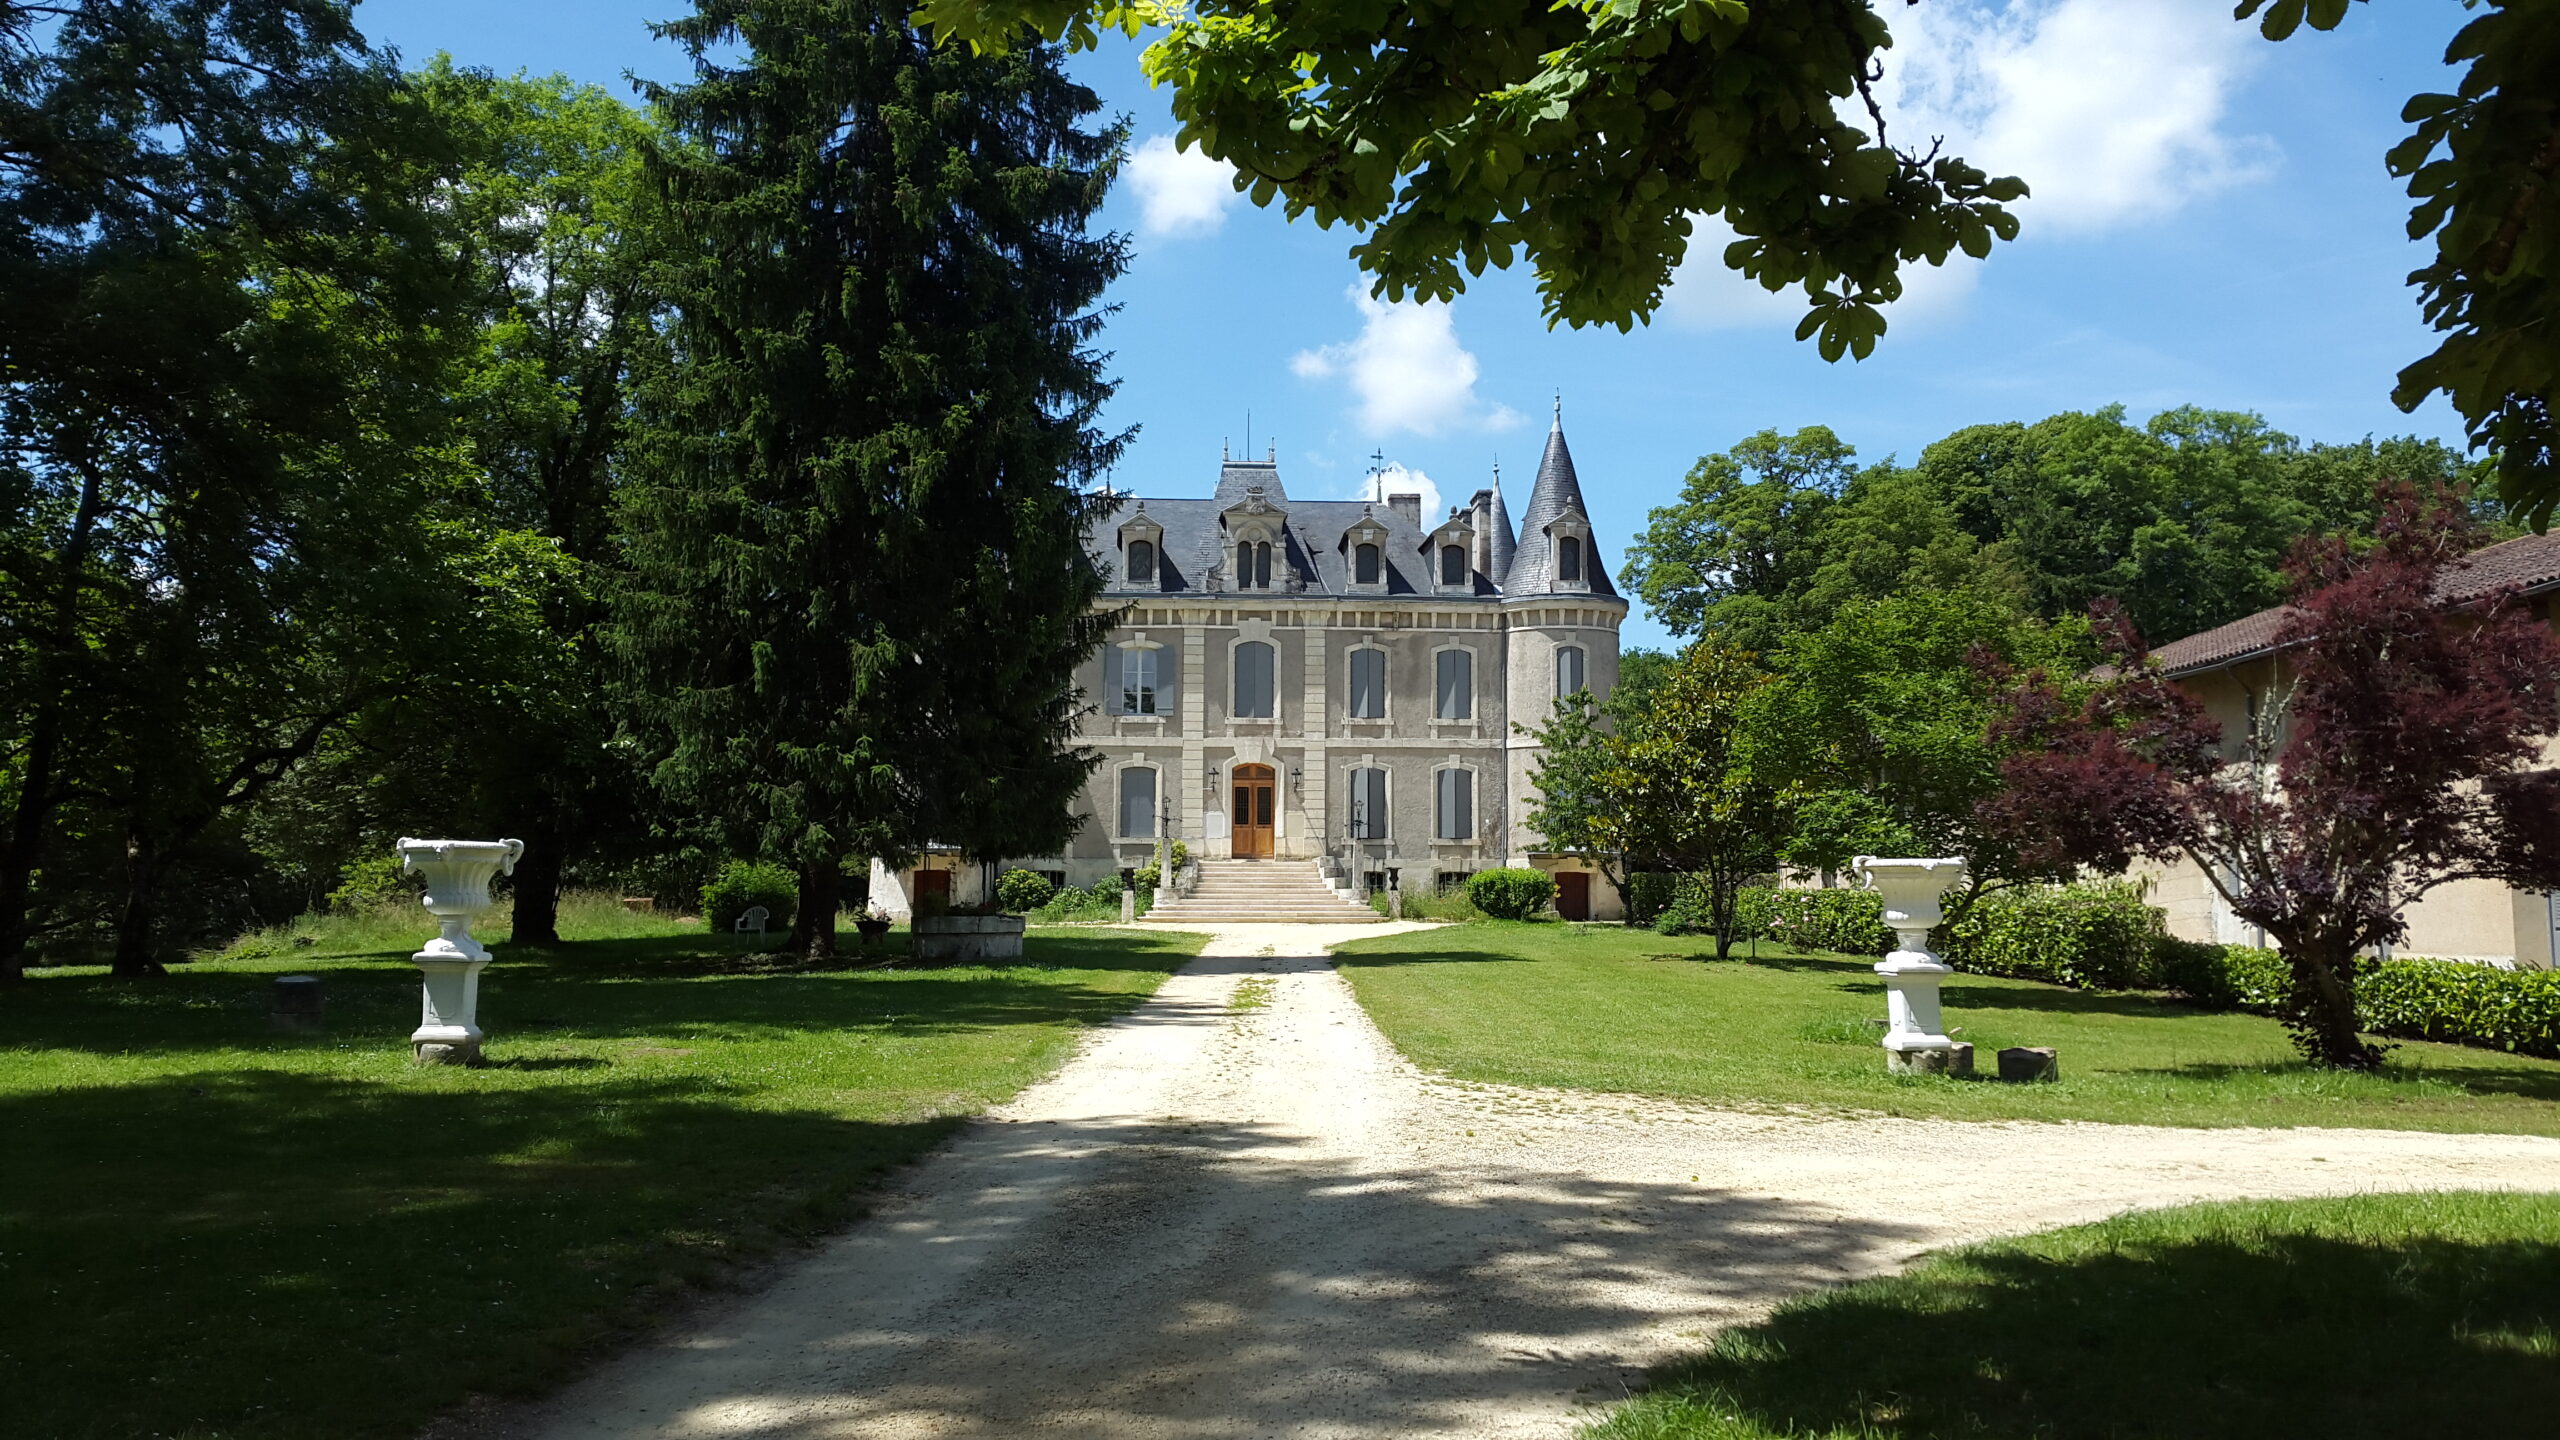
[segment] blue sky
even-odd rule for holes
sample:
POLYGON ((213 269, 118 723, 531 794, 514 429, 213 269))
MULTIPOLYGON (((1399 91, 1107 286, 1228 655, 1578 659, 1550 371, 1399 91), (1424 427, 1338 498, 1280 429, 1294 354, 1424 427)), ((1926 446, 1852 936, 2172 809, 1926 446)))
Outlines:
MULTIPOLYGON (((1289 223, 1230 194, 1216 166, 1153 141, 1173 127, 1126 46, 1078 57, 1077 70, 1132 127, 1140 150, 1104 218, 1136 241, 1106 340, 1122 387, 1109 420, 1140 432, 1114 483, 1147 494, 1205 494, 1223 442, 1278 445, 1284 480, 1297 495, 1359 494, 1374 451, 1455 503, 1486 482, 1498 460, 1516 514, 1557 392, 1595 523, 1614 550, 1672 495, 1693 460, 1762 428, 1829 424, 1866 457, 1905 456, 1959 426, 2121 403, 2138 417, 2183 402, 2254 411, 2307 440, 2415 432, 2459 442, 2459 425, 2440 402, 2404 416, 2387 399, 2395 371, 2432 347, 2404 278, 2424 256, 2401 238, 2407 203, 2381 164, 2408 95, 2453 84, 2439 57, 2466 14, 2457 0, 2358 5, 2340 32, 2268 44, 2230 18, 2230 0, 1935 0, 1888 8, 1898 41, 1887 75, 1896 135, 1934 134, 1995 173, 2022 173, 2038 193, 2019 207, 2026 233, 1987 262, 1919 279, 1873 358, 1831 365, 1790 337, 1795 312, 1714 269, 1715 241, 1701 246, 1654 325, 1634 332, 1548 330, 1526 273, 1491 275, 1445 311, 1366 303, 1344 232, 1289 223)), ((359 22, 415 62, 447 49, 463 64, 564 73, 628 94, 624 73, 680 80, 680 56, 648 37, 644 22, 679 12, 681 0, 367 0, 359 22)), ((1639 614, 1628 640, 1659 642, 1662 633, 1639 614)))

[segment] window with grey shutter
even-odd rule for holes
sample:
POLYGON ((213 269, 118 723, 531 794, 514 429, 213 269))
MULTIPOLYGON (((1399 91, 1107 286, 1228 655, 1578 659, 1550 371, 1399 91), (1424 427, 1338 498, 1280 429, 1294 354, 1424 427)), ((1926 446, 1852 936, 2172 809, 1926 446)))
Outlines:
POLYGON ((1468 577, 1468 557, 1465 549, 1457 545, 1446 545, 1441 548, 1441 583, 1446 586, 1464 585, 1468 577))
POLYGON ((1556 695, 1559 699, 1569 697, 1585 688, 1585 652, 1581 647, 1567 646, 1556 651, 1556 695))
POLYGON ((1348 717, 1362 719, 1384 718, 1386 690, 1386 654, 1380 650, 1363 648, 1349 651, 1349 684, 1348 717))
POLYGON ((1129 544, 1127 553, 1128 581, 1131 586, 1148 586, 1156 583, 1156 554, 1154 544, 1145 540, 1135 540, 1129 544))
POLYGON ((1557 546, 1557 574, 1560 582, 1579 583, 1582 578, 1582 544, 1578 537, 1567 536, 1560 539, 1557 546))
POLYGON ((1435 717, 1444 720, 1464 720, 1472 717, 1472 655, 1470 651, 1451 649, 1438 652, 1435 717))
POLYGON ((1120 650, 1122 675, 1120 714, 1150 715, 1159 713, 1158 687, 1158 649, 1130 645, 1120 650))
POLYGON ((1274 651, 1271 645, 1261 642, 1244 642, 1235 646, 1231 698, 1231 715, 1238 718, 1274 718, 1275 676, 1274 651))
POLYGON ((1472 838, 1472 771, 1452 768, 1437 772, 1436 834, 1439 839, 1458 840, 1472 838))
POLYGON ((1351 837, 1358 840, 1384 840, 1389 838, 1386 771, 1379 768, 1360 768, 1352 772, 1351 837))
POLYGON ((1129 768, 1120 771, 1120 835, 1129 838, 1154 838, 1157 810, 1157 771, 1151 768, 1129 768))
POLYGON ((1374 584, 1380 582, 1382 571, 1382 558, 1380 549, 1377 545, 1364 543, 1354 547, 1354 582, 1360 584, 1374 584))

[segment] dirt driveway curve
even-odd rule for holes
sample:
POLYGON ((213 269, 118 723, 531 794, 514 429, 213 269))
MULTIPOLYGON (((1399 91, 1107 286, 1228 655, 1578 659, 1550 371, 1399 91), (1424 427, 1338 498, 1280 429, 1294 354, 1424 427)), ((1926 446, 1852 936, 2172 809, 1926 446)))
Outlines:
POLYGON ((821 1437, 1057 1437, 1061 1440, 1565 1436, 1582 1406, 1615 1399, 1643 1366, 1805 1288, 1891 1269, 1924 1249, 2194 1199, 2437 1187, 2560 1189, 2560 1140, 2366 1131, 2222 1131, 1745 1115, 1671 1104, 1434 1082, 1395 1055, 1318 951, 1378 927, 1237 926, 1063 1069, 905 1175, 877 1213, 763 1290, 606 1366, 531 1417, 542 1440, 817 1440, 821 1437), (1255 974, 1272 977, 1259 1008, 1230 1008, 1237 985, 1255 974))

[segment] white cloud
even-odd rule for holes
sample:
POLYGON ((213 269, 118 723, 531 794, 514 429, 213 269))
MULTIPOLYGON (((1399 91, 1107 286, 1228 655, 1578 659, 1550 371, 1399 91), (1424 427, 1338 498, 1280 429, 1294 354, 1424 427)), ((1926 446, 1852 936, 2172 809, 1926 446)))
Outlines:
POLYGON ((2019 174, 2034 192, 2016 208, 2030 226, 2086 233, 2167 215, 2194 198, 2265 176, 2278 158, 2270 138, 2229 134, 2226 123, 2230 99, 2264 53, 2253 27, 2231 21, 2227 0, 2050 0, 1952 0, 1897 12, 1882 94, 1894 143, 1907 150, 1944 135, 1949 149, 1994 174, 2019 174))
MULTIPOLYGON (((2229 101, 2260 58, 2255 27, 2233 23, 2224 0, 1942 0, 1893 11, 1894 39, 1878 94, 1896 148, 1925 150, 1934 139, 1993 175, 2019 175, 2034 193, 2013 205, 2031 237, 2042 231, 2087 234, 2165 216, 2197 197, 2264 177, 2278 158, 2271 139, 2227 133, 2229 101)), ((1800 286, 1773 294, 1724 267, 1721 252, 1736 236, 1720 217, 1701 217, 1663 308, 1668 319, 1696 329, 1792 327, 1806 310, 1800 286)), ((1906 265, 1904 297, 1886 311, 1898 328, 1959 313, 1979 280, 1981 265, 1957 253, 1944 266, 1906 265)), ((1855 99, 1843 104, 1843 117, 1863 127, 1870 119, 1855 99)))
POLYGON ((1127 177, 1141 201, 1140 234, 1153 238, 1211 235, 1221 229, 1238 193, 1233 188, 1231 167, 1196 150, 1178 150, 1171 135, 1155 135, 1144 142, 1127 161, 1127 177))
POLYGON ((1370 500, 1380 495, 1411 493, 1421 495, 1420 511, 1426 529, 1445 516, 1446 508, 1441 489, 1426 472, 1408 467, 1400 462, 1388 461, 1375 478, 1365 472, 1336 487, 1332 498, 1370 500))
POLYGON ((1355 284, 1348 293, 1364 319, 1361 334, 1347 342, 1302 352, 1292 358, 1292 371, 1304 379, 1342 379, 1352 390, 1358 424, 1366 434, 1383 435, 1403 431, 1435 436, 1456 425, 1472 424, 1499 431, 1520 423, 1521 416, 1507 407, 1485 403, 1474 393, 1479 364, 1458 340, 1448 307, 1437 303, 1386 305, 1355 284))
MULTIPOLYGON (((1697 217, 1689 249, 1665 294, 1663 314, 1676 325, 1699 330, 1793 327, 1807 311, 1808 301, 1800 284, 1773 293, 1723 264, 1723 251, 1738 237, 1722 217, 1697 217)), ((1905 290, 1901 298, 1886 308, 1887 320, 1899 334, 1915 325, 1960 313, 1979 280, 1982 264, 1957 252, 1941 267, 1922 262, 1907 263, 1899 270, 1905 290)))

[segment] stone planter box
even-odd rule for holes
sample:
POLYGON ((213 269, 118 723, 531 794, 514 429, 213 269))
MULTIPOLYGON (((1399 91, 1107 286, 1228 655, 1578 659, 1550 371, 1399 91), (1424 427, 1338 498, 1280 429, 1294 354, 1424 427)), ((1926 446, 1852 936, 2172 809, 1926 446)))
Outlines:
POLYGON ((913 921, 911 936, 912 957, 920 963, 941 964, 995 960, 1017 960, 1022 957, 1026 918, 1012 915, 947 915, 938 917, 919 917, 913 921))

